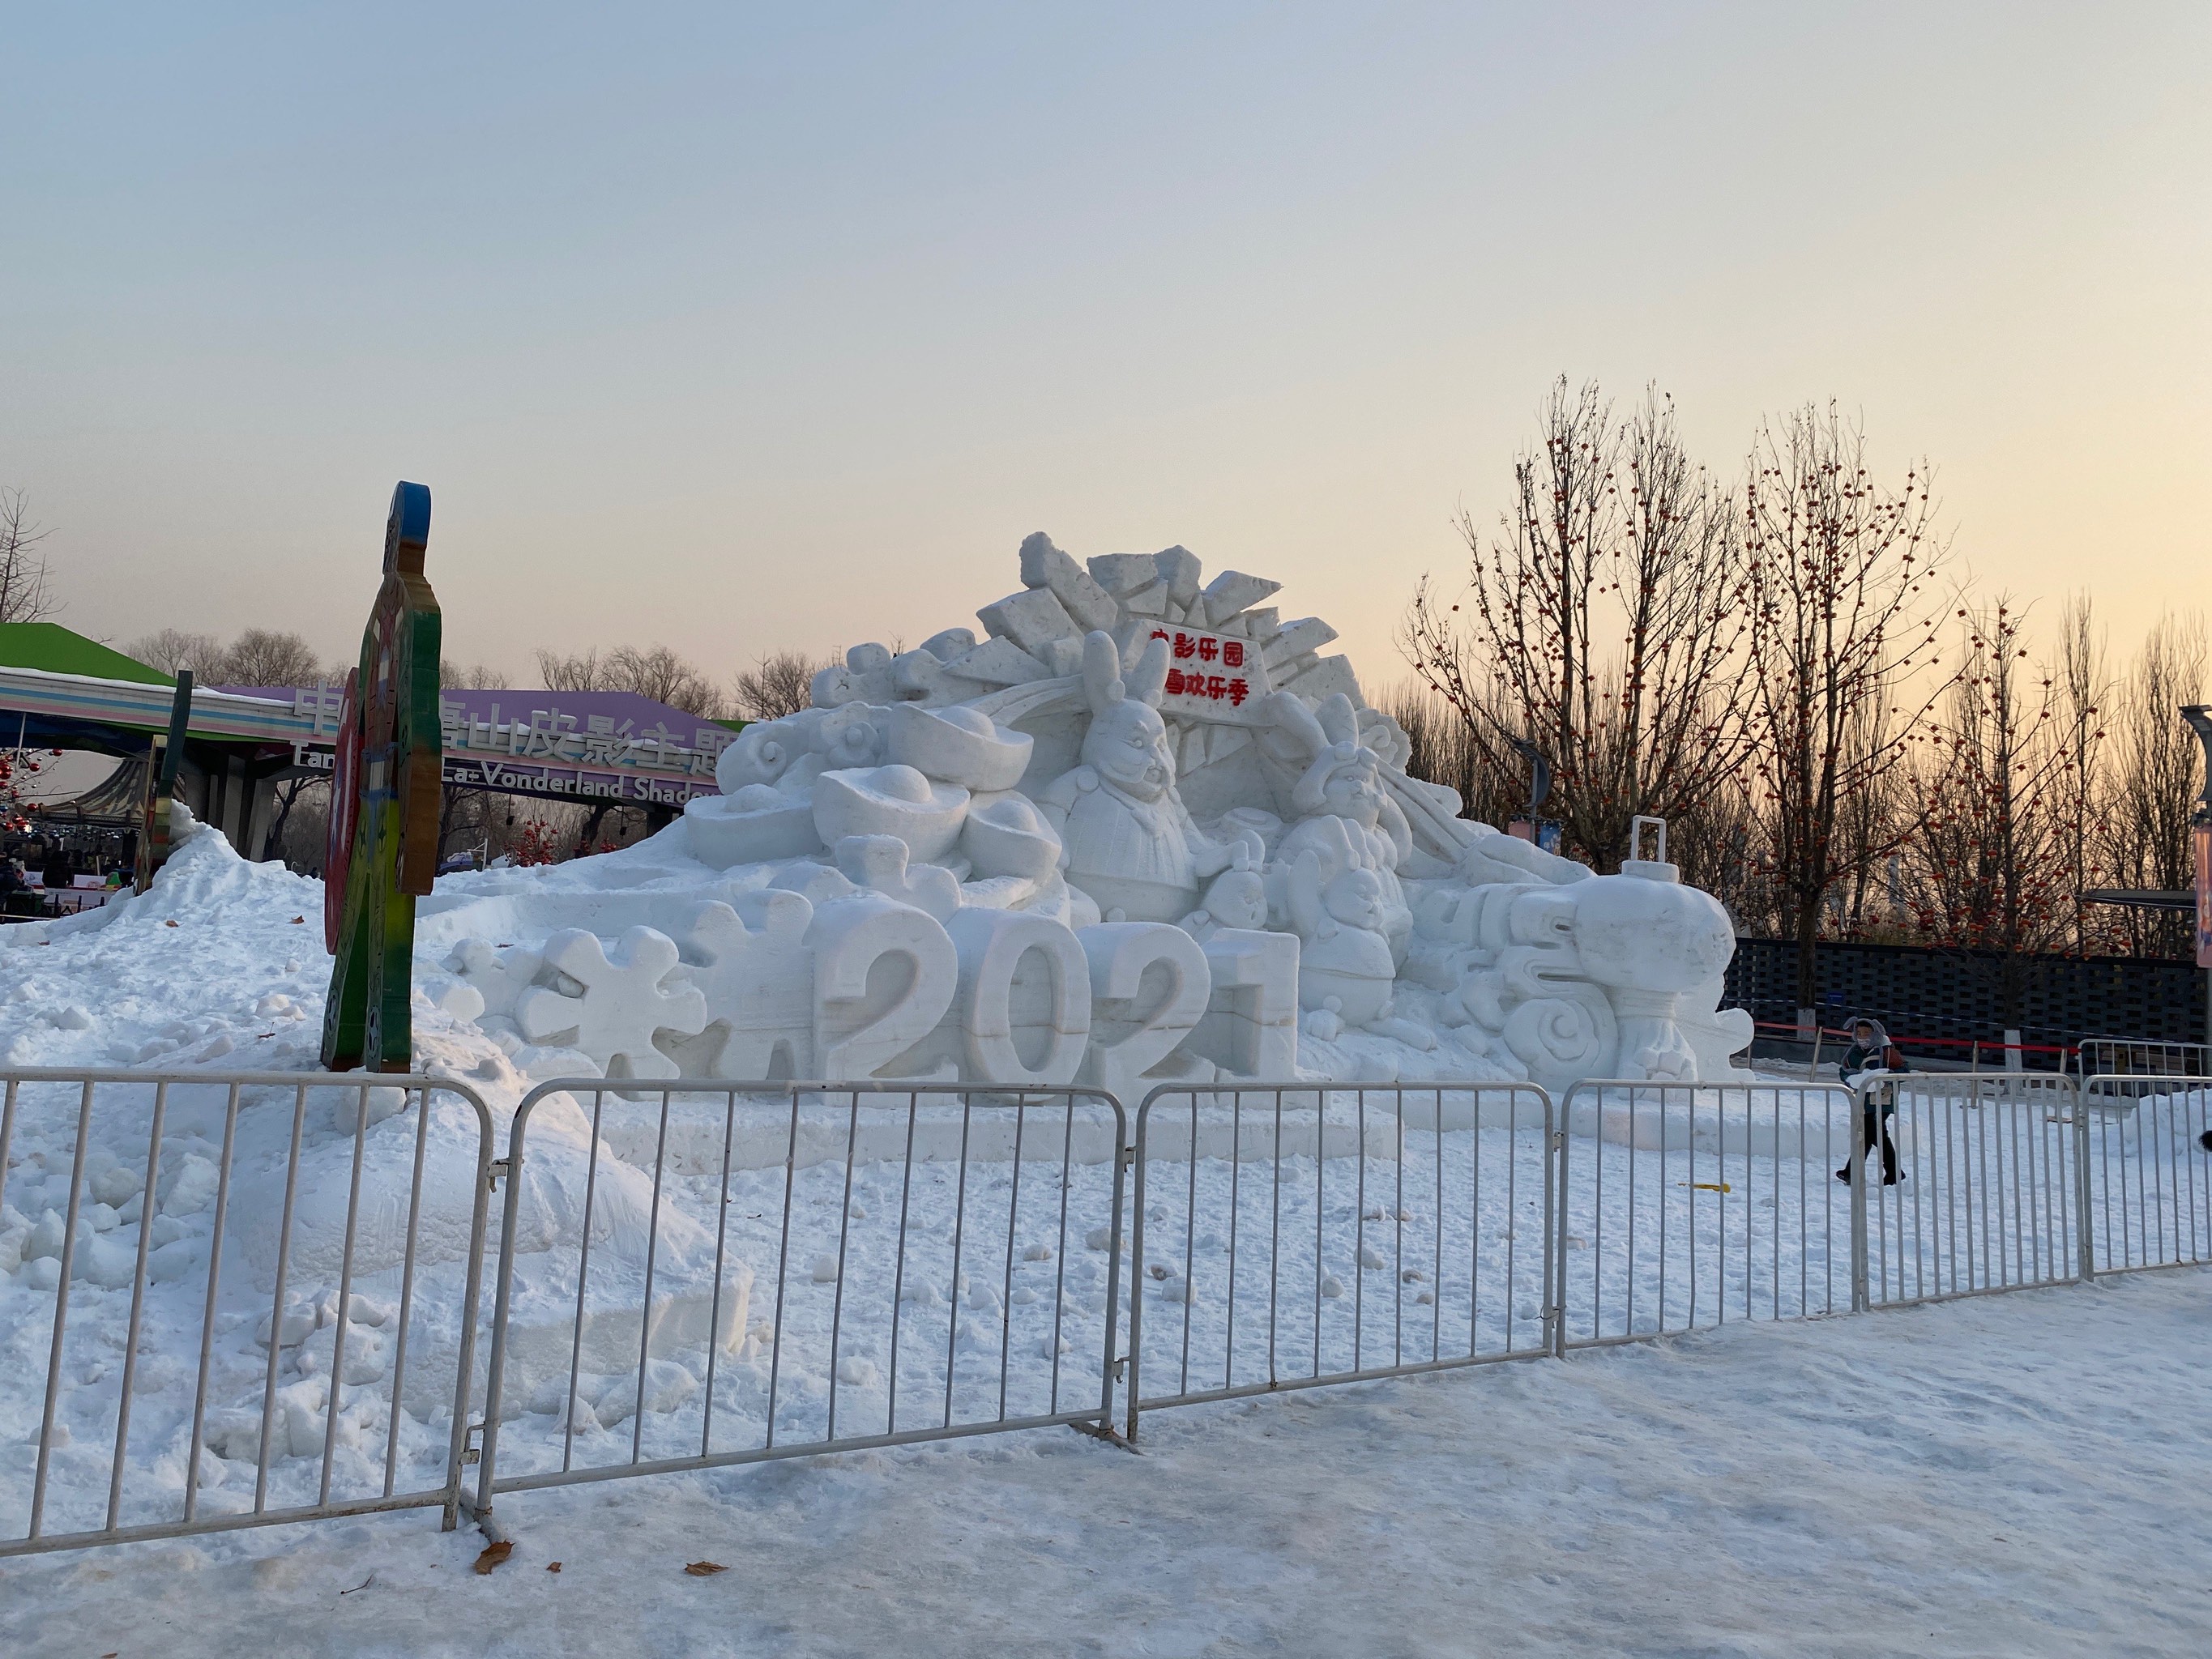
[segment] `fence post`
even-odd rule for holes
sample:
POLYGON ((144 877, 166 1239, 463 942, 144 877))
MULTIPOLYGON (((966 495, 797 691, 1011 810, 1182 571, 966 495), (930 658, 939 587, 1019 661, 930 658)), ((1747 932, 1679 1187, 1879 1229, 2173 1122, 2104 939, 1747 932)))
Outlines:
MULTIPOLYGON (((1547 1150, 1547 1180, 1554 1199, 1551 1224, 1546 1230, 1546 1276, 1549 1306, 1546 1309, 1546 1346, 1553 1358, 1565 1359, 1566 1350, 1565 1309, 1566 1291, 1567 1136, 1564 1105, 1556 1111, 1545 1091, 1546 1115, 1553 1121, 1546 1139, 1547 1150)), ((1480 1132, 1480 1109, 1477 1105, 1476 1133, 1480 1132)), ((1602 1107, 1601 1103, 1600 1128, 1601 1140, 1602 1107)))
MULTIPOLYGON (((494 1312, 484 1395, 484 1413, 473 1517, 480 1521, 490 1513, 493 1503, 500 1417, 503 1401, 505 1364, 521 1189, 520 1176, 525 1163, 524 1140, 529 1117, 541 1097, 557 1091, 557 1079, 538 1084, 520 1103, 511 1122, 508 1154, 501 1171, 507 1182, 495 1272, 494 1312)), ((573 1392, 562 1398, 563 1421, 574 1409, 573 1392)), ((477 1247, 480 1255, 489 1245, 488 1235, 480 1231, 477 1247)), ((489 1179, 482 1183, 488 1196, 489 1179)))
MULTIPOLYGON (((1109 1251, 1101 1404, 1097 1429, 1102 1437, 1113 1436, 1114 1393, 1117 1378, 1118 1314, 1124 1253, 1122 1223, 1131 1201, 1128 1182, 1138 1158, 1129 1139, 1126 1112, 1117 1095, 1101 1090, 1097 1093, 1111 1105, 1114 1113, 1115 1182, 1109 1215, 1109 1251)), ((1129 1277, 1132 1338, 1129 1364, 1134 1366, 1135 1334, 1142 1301, 1140 1257, 1133 1257, 1129 1277)), ((1136 1397, 1133 1381, 1128 1392, 1128 1437, 1133 1444, 1136 1428, 1136 1397)), ((1015 1167, 1018 1172, 1022 1143, 1018 1125, 1014 1152, 1015 1167)), ((1139 1207, 1133 1223, 1141 1241, 1142 1212, 1139 1207)), ((1075 1107, 1075 1097, 1067 1097, 1067 1110, 1072 1122, 1075 1107)), ((1194 1109, 1193 1158, 1196 1157, 1195 1112, 1194 1109)))
POLYGON ((2094 1233, 2090 1214, 2093 1184, 2091 1177, 2087 1079, 2077 1076, 2073 1081, 2073 1122, 2075 1158, 2075 1203, 2077 1250, 2077 1279, 2083 1283, 2094 1278, 2094 1233))
POLYGON ((1871 1310, 1869 1264, 1869 1237, 1865 1159, 1865 1114, 1875 1109, 1871 1091, 1879 1085, 1863 1083, 1853 1092, 1851 1121, 1848 1123, 1849 1147, 1851 1301, 1853 1313, 1864 1313, 1871 1310))
MULTIPOLYGON (((1128 1352, 1118 1379, 1123 1389, 1127 1440, 1133 1447, 1139 1436, 1145 1231, 1145 1191, 1150 1119, 1154 1102, 1169 1091, 1169 1085, 1158 1085, 1139 1103, 1128 1147, 1117 1152, 1115 1221, 1118 1224, 1124 1182, 1130 1183, 1131 1238, 1129 1250, 1128 1352)), ((1198 1146, 1198 1105, 1195 1093, 1191 1096, 1191 1157, 1195 1161, 1198 1146)), ((1240 1152, 1232 1134, 1230 1158, 1233 1164, 1240 1152)), ((1187 1218, 1187 1237, 1195 1231, 1195 1217, 1187 1218)), ((1120 1251, 1118 1235, 1113 1247, 1120 1251)), ((1109 1364, 1109 1378, 1115 1369, 1109 1364)))

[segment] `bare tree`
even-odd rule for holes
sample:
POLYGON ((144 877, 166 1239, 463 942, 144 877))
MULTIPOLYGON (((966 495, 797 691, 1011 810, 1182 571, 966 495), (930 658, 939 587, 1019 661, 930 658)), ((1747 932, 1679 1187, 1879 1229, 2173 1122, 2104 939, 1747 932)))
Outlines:
POLYGON ((1383 696, 1383 710, 1405 731, 1410 747, 1405 769, 1410 776, 1455 788, 1460 793, 1462 816, 1486 821, 1518 808, 1519 798, 1499 797, 1494 787, 1497 781, 1473 740, 1471 730, 1446 700, 1427 684, 1417 679, 1395 687, 1383 696))
POLYGON ((620 689, 612 684, 596 649, 567 655, 541 647, 534 653, 543 685, 550 690, 587 691, 620 689))
MULTIPOLYGON (((2115 701, 2113 766, 2109 801, 2100 818, 2106 866, 2120 886, 2167 890, 2185 890, 2194 884, 2190 824, 2199 782, 2202 748, 2178 713, 2181 706, 2203 702, 2207 690, 2207 637, 2201 617, 2169 615, 2154 627, 2115 701)), ((2128 910, 2121 924, 2137 954, 2182 957, 2191 954, 2191 922, 2187 915, 2128 910)))
POLYGON ((2057 738, 2065 752, 2059 834, 2065 857, 2071 916, 2072 949, 2083 956, 2110 931, 2108 920, 2100 917, 2094 923, 2079 895, 2099 884, 2098 847, 2094 825, 2106 809, 2106 714, 2111 692, 2101 637, 2094 627, 2091 602, 2086 592, 2069 599, 2061 616, 2056 672, 2063 729, 2057 738))
POLYGON ((1753 757, 1775 870, 1779 927, 1796 945, 1799 1006, 1814 1001, 1815 945, 1834 889, 1902 844, 1908 823, 1848 846, 1838 832, 1845 803, 1891 781, 1944 688, 1939 682, 1905 691, 1938 650, 1927 584, 1947 551, 1934 532, 1925 463, 1907 469, 1899 489, 1885 490, 1869 476, 1863 434, 1828 409, 1809 405, 1759 432, 1747 468, 1742 508, 1752 672, 1747 684, 1753 757), (1868 720, 1874 707, 1885 710, 1878 726, 1868 720))
POLYGON ((27 493, 21 489, 0 486, 0 624, 36 621, 60 609, 48 593, 46 563, 40 545, 52 532, 29 518, 27 493))
POLYGON ((726 704, 722 692, 702 670, 663 645, 645 649, 624 645, 602 654, 595 649, 568 655, 542 648, 535 654, 545 689, 557 690, 621 690, 641 695, 702 718, 720 719, 726 704))
POLYGON ((258 628, 245 629, 224 652, 210 673, 221 676, 221 682, 243 687, 280 687, 310 685, 335 678, 305 637, 296 633, 258 628))
POLYGON ((224 651, 221 641, 212 634, 184 631, 170 626, 135 640, 125 648, 127 655, 173 678, 184 669, 191 669, 198 680, 213 684, 212 672, 223 659, 224 651))
POLYGON ((1593 385, 1571 396, 1562 378, 1542 410, 1542 441, 1515 465, 1515 507, 1498 538, 1486 539, 1464 513, 1459 526, 1470 550, 1469 584, 1454 604, 1425 577, 1400 629, 1400 647, 1423 682, 1440 695, 1466 726, 1487 781, 1479 792, 1510 800, 1525 769, 1513 740, 1529 739, 1549 753, 1558 812, 1571 848, 1603 866, 1626 856, 1633 816, 1684 817, 1742 761, 1746 703, 1735 690, 1747 664, 1740 538, 1727 498, 1683 448, 1671 404, 1655 392, 1620 427, 1593 385))
POLYGON ((440 665, 440 686, 441 690, 505 690, 511 685, 510 678, 505 672, 482 663, 462 664, 441 657, 440 665))
POLYGON ((644 649, 628 646, 617 647, 608 654, 608 665, 623 688, 702 718, 720 719, 727 705, 723 691, 701 669, 663 645, 644 649))
POLYGON ((762 657, 754 669, 738 672, 734 679, 734 705, 739 717, 750 721, 766 721, 799 712, 811 705, 811 683, 815 673, 828 664, 796 651, 783 650, 762 657))
MULTIPOLYGON (((1836 938, 1864 939, 1878 915, 1893 924, 1905 921, 1904 891, 1897 866, 1901 834, 1907 824, 1905 768, 1874 771, 1863 786, 1839 801, 1837 828, 1840 868, 1847 872, 1830 896, 1826 927, 1836 938)), ((1846 735, 1846 749, 1851 763, 1882 750, 1889 742, 1890 707, 1878 699, 1861 706, 1846 735)))
MULTIPOLYGON (((260 857, 264 860, 283 856, 289 863, 299 842, 291 827, 303 800, 319 802, 314 818, 327 828, 327 810, 331 783, 327 775, 306 773, 283 779, 275 792, 273 813, 260 857)), ((320 860, 321 849, 318 846, 314 855, 318 865, 320 860)))
POLYGON ((2054 674, 2031 668, 2022 638, 2024 614, 2001 599, 1990 606, 1959 609, 1966 637, 1959 665, 1929 734, 1929 783, 1911 842, 1917 868, 1913 903, 1923 933, 1937 945, 1996 955, 1994 963, 1968 961, 1967 971, 1990 975, 2006 1021, 2021 1023, 2026 984, 2022 956, 2065 944, 2076 920, 2066 834, 2069 773, 2063 694, 2054 674))
POLYGON ((1723 903, 1741 935, 1771 933, 1775 912, 1770 856, 1747 765, 1721 779, 1670 824, 1669 852, 1685 882, 1711 893, 1723 903))

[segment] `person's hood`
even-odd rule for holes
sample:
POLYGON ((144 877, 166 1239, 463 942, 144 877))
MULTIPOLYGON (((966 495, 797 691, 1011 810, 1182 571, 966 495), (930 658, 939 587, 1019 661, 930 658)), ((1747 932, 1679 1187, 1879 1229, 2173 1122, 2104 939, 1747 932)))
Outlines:
POLYGON ((1854 1042, 1859 1042, 1858 1029, 1861 1025, 1871 1026, 1874 1036, 1864 1043, 1869 1051, 1878 1054, 1890 1045, 1892 1040, 1881 1021, 1871 1019, 1856 1019, 1852 1022, 1850 1028, 1854 1042))

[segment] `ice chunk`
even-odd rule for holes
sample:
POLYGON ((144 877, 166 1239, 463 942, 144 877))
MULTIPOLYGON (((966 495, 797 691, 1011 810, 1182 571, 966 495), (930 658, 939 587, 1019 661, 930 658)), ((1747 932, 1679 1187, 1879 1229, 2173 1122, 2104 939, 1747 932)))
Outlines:
POLYGON ((195 1213, 208 1207, 215 1200, 220 1182, 220 1173, 214 1162, 196 1153, 186 1153, 173 1170, 165 1176, 159 1191, 161 1210, 165 1213, 178 1215, 195 1213))

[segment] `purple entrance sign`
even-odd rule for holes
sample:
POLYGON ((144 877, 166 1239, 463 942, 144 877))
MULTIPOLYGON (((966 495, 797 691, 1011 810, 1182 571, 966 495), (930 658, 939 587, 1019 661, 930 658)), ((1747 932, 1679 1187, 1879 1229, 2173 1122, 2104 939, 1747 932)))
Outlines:
MULTIPOLYGON (((500 689, 444 690, 439 695, 446 784, 528 794, 649 805, 678 805, 694 796, 716 794, 714 764, 737 733, 729 727, 631 692, 578 692, 500 689)), ((311 734, 294 740, 295 763, 320 769, 330 767, 342 690, 332 685, 305 688, 237 688, 237 694, 290 702, 296 715, 312 722, 311 734)))

